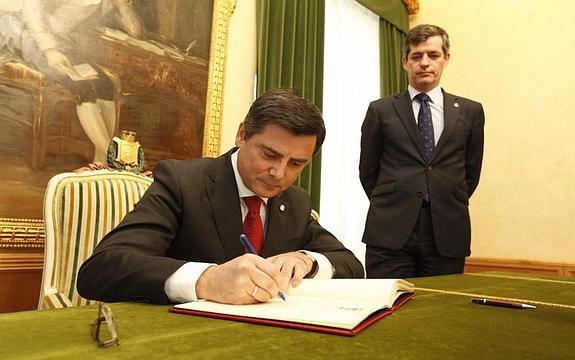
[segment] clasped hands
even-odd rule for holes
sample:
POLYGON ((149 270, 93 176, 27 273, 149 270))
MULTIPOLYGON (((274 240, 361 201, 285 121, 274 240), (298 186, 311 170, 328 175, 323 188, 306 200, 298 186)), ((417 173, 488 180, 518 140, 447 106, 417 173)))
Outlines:
POLYGON ((226 304, 248 304, 267 301, 278 296, 279 291, 287 294, 290 286, 297 287, 305 276, 310 272, 313 266, 313 260, 303 252, 290 252, 265 258, 252 254, 245 254, 220 265, 211 266, 203 272, 196 282, 196 294, 199 299, 204 299, 226 304))

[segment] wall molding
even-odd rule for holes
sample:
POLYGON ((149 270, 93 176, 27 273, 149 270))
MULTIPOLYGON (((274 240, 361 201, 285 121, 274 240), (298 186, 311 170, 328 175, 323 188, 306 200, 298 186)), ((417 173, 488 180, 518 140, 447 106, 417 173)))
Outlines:
POLYGON ((0 253, 0 272, 10 271, 36 270, 41 272, 43 270, 44 254, 42 253, 0 253))
POLYGON ((465 272, 503 271, 529 273, 549 275, 575 277, 575 264, 556 263, 526 260, 506 259, 470 257, 466 259, 465 266, 465 272))
POLYGON ((0 249, 20 250, 25 249, 35 249, 43 250, 45 238, 44 227, 44 220, 27 219, 5 218, 0 218, 0 249))
POLYGON ((33 310, 37 309, 42 279, 44 253, 0 253, 0 313, 29 310, 33 310))

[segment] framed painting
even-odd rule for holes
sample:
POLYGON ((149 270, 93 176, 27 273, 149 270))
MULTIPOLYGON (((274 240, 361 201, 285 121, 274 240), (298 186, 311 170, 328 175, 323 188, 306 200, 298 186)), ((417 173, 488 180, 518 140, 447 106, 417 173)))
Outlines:
POLYGON ((2 167, 0 174, 0 250, 23 248, 42 249, 44 235, 42 215, 43 193, 48 180, 56 174, 73 170, 94 162, 105 162, 110 141, 123 130, 133 131, 145 154, 145 170, 151 170, 158 161, 169 158, 184 159, 219 155, 225 57, 228 23, 236 0, 3 0, 0 4, 0 156, 2 167))

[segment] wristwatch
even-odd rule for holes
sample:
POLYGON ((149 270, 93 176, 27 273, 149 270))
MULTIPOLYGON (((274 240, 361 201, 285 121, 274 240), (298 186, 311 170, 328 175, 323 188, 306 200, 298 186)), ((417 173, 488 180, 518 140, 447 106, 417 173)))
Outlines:
POLYGON ((317 261, 312 255, 305 251, 299 251, 302 253, 312 260, 312 267, 310 271, 303 277, 306 278, 313 278, 317 273, 319 269, 319 266, 317 261))

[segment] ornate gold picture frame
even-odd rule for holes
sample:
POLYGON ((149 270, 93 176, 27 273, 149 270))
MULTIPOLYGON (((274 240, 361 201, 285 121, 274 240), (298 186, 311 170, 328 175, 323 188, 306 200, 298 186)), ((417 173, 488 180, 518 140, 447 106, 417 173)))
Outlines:
MULTIPOLYGON (((172 16, 172 22, 163 22, 155 25, 159 35, 150 41, 154 46, 134 40, 135 50, 141 56, 123 53, 127 39, 122 34, 113 32, 93 33, 82 41, 82 46, 92 48, 97 52, 96 63, 106 63, 99 71, 110 72, 111 82, 122 80, 121 88, 117 90, 119 95, 117 114, 129 126, 141 124, 141 117, 169 108, 159 119, 169 121, 174 117, 180 119, 169 125, 162 123, 136 129, 138 138, 146 152, 147 145, 151 148, 145 155, 152 165, 164 158, 183 158, 205 156, 215 156, 219 154, 223 99, 224 71, 226 60, 226 45, 229 19, 234 9, 236 0, 150 0, 145 2, 164 7, 158 16, 178 11, 178 6, 193 10, 196 18, 207 21, 201 12, 205 10, 206 4, 211 4, 211 24, 208 46, 199 39, 184 46, 170 45, 163 47, 161 41, 167 33, 175 39, 183 32, 177 29, 180 22, 189 27, 184 33, 190 33, 189 16, 186 21, 186 13, 172 16), (171 126, 170 139, 156 138, 147 129, 162 129, 171 126), (159 55, 155 45, 172 55, 165 61, 159 55), (173 91, 174 97, 156 96, 158 87, 164 96, 166 90, 173 91), (202 72, 205 67, 206 80, 192 77, 202 72), (109 48, 101 48, 101 38, 113 46, 109 48), (204 66, 201 52, 209 55, 204 66), (131 75, 126 69, 131 67, 138 68, 131 75), (144 106, 141 110, 133 99, 137 99, 144 106), (203 90, 197 83, 205 83, 203 90), (202 120, 194 122, 194 116, 202 120), (142 55, 151 52, 149 57, 142 55)), ((7 88, 16 86, 25 94, 40 94, 29 96, 30 109, 24 114, 39 121, 27 123, 31 149, 23 151, 31 158, 28 163, 31 169, 42 169, 47 160, 46 139, 40 135, 59 131, 56 126, 41 122, 48 111, 52 111, 52 122, 56 119, 66 121, 67 114, 73 113, 75 105, 69 91, 42 75, 37 69, 20 66, 5 66, 8 62, 0 56, 0 86, 7 88)), ((37 253, 43 249, 44 226, 41 214, 43 187, 37 184, 35 197, 25 205, 34 211, 0 212, 0 258, 5 258, 1 253, 20 251, 37 253)), ((72 149, 85 158, 93 156, 94 145, 83 136, 82 128, 64 125, 65 132, 51 136, 59 142, 60 151, 64 152, 72 149)), ((16 210, 23 204, 11 195, 26 191, 24 175, 21 180, 16 173, 7 183, 22 182, 21 187, 12 190, 4 188, 8 196, 3 199, 0 190, 0 202, 16 210)), ((46 184, 49 178, 59 172, 75 170, 73 166, 52 173, 44 171, 40 182, 46 184)), ((0 7, 0 17, 11 12, 0 7)), ((138 0, 125 2, 139 4, 138 0)))

